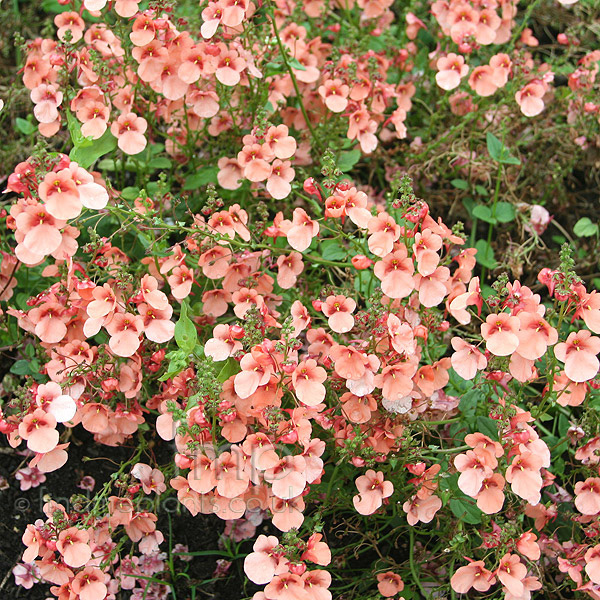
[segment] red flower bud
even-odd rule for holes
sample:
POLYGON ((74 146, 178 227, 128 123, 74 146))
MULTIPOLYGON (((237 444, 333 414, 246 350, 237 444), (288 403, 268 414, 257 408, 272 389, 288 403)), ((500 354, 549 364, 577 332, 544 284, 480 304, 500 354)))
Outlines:
POLYGON ((373 264, 373 261, 364 255, 357 255, 352 257, 351 261, 353 266, 358 270, 362 270, 367 269, 373 264))

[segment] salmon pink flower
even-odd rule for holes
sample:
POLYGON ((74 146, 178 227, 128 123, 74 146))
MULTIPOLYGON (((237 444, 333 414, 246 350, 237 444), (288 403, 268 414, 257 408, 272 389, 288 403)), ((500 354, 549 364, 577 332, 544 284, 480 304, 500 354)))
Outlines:
POLYGON ((416 343, 414 337, 414 332, 408 323, 404 323, 395 315, 390 312, 386 323, 391 344, 395 351, 400 354, 413 355, 416 350, 416 343))
POLYGON ((595 290, 588 294, 584 290, 579 296, 580 300, 577 306, 577 310, 574 317, 583 319, 587 327, 593 332, 600 335, 600 293, 595 290))
POLYGON ((123 357, 131 357, 138 349, 141 342, 139 337, 143 330, 143 318, 129 313, 116 313, 106 327, 110 336, 109 345, 110 349, 115 355, 123 357))
POLYGON ((543 465, 543 459, 537 454, 526 450, 519 455, 515 456, 511 464, 506 471, 506 480, 510 483, 513 492, 533 505, 539 504, 541 496, 541 490, 543 482, 540 472, 543 465))
POLYGON ((436 65, 438 72, 436 75, 436 82, 441 88, 448 91, 456 88, 460 84, 460 80, 467 75, 469 68, 466 64, 463 57, 454 53, 449 53, 447 56, 438 58, 436 65))
POLYGON ((480 96, 485 97, 493 95, 499 87, 495 84, 494 75, 494 70, 489 65, 482 65, 474 68, 468 80, 469 86, 480 96))
POLYGON ((271 484, 273 494, 279 498, 286 500, 300 496, 303 492, 306 486, 306 459, 302 456, 297 455, 295 456, 285 456, 274 466, 264 471, 264 480, 271 484))
POLYGON ((499 566, 495 573, 500 581, 512 595, 519 597, 523 595, 524 589, 523 581, 527 574, 527 568, 520 560, 519 555, 507 553, 501 558, 499 566))
POLYGON ((504 502, 505 496, 503 490, 505 483, 504 478, 498 473, 494 473, 490 477, 483 480, 481 488, 479 492, 475 497, 477 503, 477 507, 483 512, 487 514, 495 514, 501 510, 504 502))
POLYGON ((369 250, 375 255, 381 258, 385 257, 391 253, 395 242, 399 239, 401 230, 393 218, 387 212, 382 212, 368 220, 368 230, 370 234, 368 241, 369 250))
POLYGON ((496 356, 506 356, 512 354, 517 348, 519 344, 519 337, 517 336, 520 326, 520 322, 518 318, 505 313, 487 315, 486 322, 481 325, 481 332, 482 336, 486 341, 486 346, 487 350, 496 356))
POLYGON ((71 527, 62 531, 59 535, 56 545, 57 549, 63 557, 65 563, 72 568, 78 568, 83 566, 90 560, 92 553, 89 543, 89 535, 87 530, 79 529, 75 527, 71 527))
POLYGON ((381 282, 381 290, 389 297, 395 299, 401 299, 409 295, 414 290, 414 281, 413 277, 414 269, 414 264, 412 259, 408 258, 408 251, 404 245, 400 245, 398 249, 387 254, 382 260, 375 263, 374 270, 374 274, 381 282))
POLYGON ((57 34, 61 41, 65 41, 67 31, 69 31, 71 35, 70 42, 74 44, 82 38, 85 25, 84 21, 77 12, 70 11, 61 13, 55 16, 54 23, 58 29, 57 34))
POLYGON ((471 588, 475 588, 478 592, 487 592, 496 581, 493 573, 485 568, 485 561, 472 561, 467 565, 459 568, 451 578, 450 583, 454 591, 460 594, 467 594, 471 588))
POLYGON ((452 337, 451 344, 455 351, 451 357, 451 364, 456 373, 466 380, 470 380, 474 378, 478 370, 483 370, 487 365, 487 360, 483 354, 474 346, 457 337, 452 337))
POLYGON ((218 362, 226 360, 237 352, 243 349, 242 343, 234 337, 233 332, 230 326, 225 324, 218 324, 213 331, 213 337, 207 341, 204 347, 205 354, 218 362))
POLYGON ((131 471, 131 475, 140 481, 143 487, 144 493, 149 494, 155 492, 158 496, 166 490, 166 486, 164 482, 164 474, 158 469, 152 469, 149 465, 142 463, 136 463, 131 471))
POLYGON ((537 540, 537 536, 530 531, 522 534, 516 542, 516 547, 519 552, 530 560, 535 561, 540 559, 541 553, 540 547, 536 540, 537 540))
POLYGON ((87 567, 77 574, 71 584, 71 588, 80 600, 102 600, 106 597, 108 590, 104 582, 104 574, 99 568, 93 567, 87 567))
POLYGON ((73 177, 73 172, 69 169, 62 169, 57 172, 53 172, 47 173, 39 187, 39 196, 44 202, 46 209, 55 219, 66 220, 77 217, 81 212, 82 204, 76 182, 73 177))
POLYGON ((417 271, 423 276, 428 276, 434 273, 439 264, 440 258, 438 252, 441 248, 443 243, 441 236, 434 233, 427 228, 420 232, 415 233, 413 248, 417 262, 417 271))
POLYGON ((182 300, 190 295, 192 286, 194 282, 194 271, 183 264, 182 265, 175 267, 172 272, 167 278, 168 283, 171 288, 171 293, 175 299, 182 300))
POLYGON ((454 460, 454 464, 458 471, 461 473, 458 480, 458 486, 464 494, 474 497, 481 491, 484 480, 492 477, 493 473, 493 469, 497 466, 497 460, 493 456, 476 448, 473 450, 469 450, 464 454, 457 455, 454 460))
POLYGON ((246 556, 244 563, 244 571, 250 580, 257 584, 266 584, 271 582, 277 571, 280 562, 279 557, 275 550, 279 545, 278 537, 272 536, 259 535, 253 546, 253 552, 246 556))
POLYGON ((530 117, 536 116, 542 112, 544 108, 544 104, 543 97, 545 93, 545 86, 540 82, 533 82, 528 84, 523 88, 515 93, 515 98, 521 109, 521 111, 525 116, 530 117))
POLYGON ((270 195, 276 199, 285 199, 291 192, 291 182, 295 175, 295 171, 291 166, 291 162, 277 159, 272 164, 271 172, 267 179, 266 188, 270 195))
POLYGON ((42 454, 50 452, 57 446, 59 439, 59 434, 56 428, 57 421, 54 416, 39 408, 27 415, 19 425, 18 430, 20 437, 27 441, 27 447, 34 452, 42 454))
POLYGON ((220 53, 217 64, 215 75, 218 81, 224 85, 229 86, 235 86, 241 81, 240 73, 246 68, 247 64, 245 60, 234 50, 225 50, 220 53))
POLYGON ((404 589, 404 582, 400 576, 391 571, 389 572, 377 574, 378 590, 383 597, 393 597, 404 589))
POLYGON ((373 513, 381 507, 384 499, 392 495, 394 490, 392 482, 384 480, 383 472, 379 472, 369 469, 366 474, 358 477, 355 483, 360 494, 353 496, 353 503, 356 510, 363 515, 369 515, 373 513))
POLYGON ((329 328, 338 333, 345 333, 351 330, 354 325, 354 319, 351 313, 356 309, 356 303, 352 298, 348 298, 342 295, 332 296, 327 297, 326 301, 322 305, 322 312, 328 319, 329 328))
POLYGON ((23 211, 18 214, 15 220, 18 233, 25 235, 20 243, 29 251, 41 257, 45 256, 54 252, 59 248, 62 242, 62 236, 59 230, 66 226, 66 220, 60 220, 52 216, 45 205, 37 204, 27 206, 23 211))
POLYGON ((280 255, 277 260, 278 271, 277 276, 277 284, 283 289, 288 289, 293 288, 296 284, 297 276, 301 274, 304 269, 304 265, 301 254, 297 252, 292 252, 288 255, 280 255))
POLYGON ((313 359, 308 359, 298 364, 292 375, 292 382, 298 398, 302 403, 308 406, 315 406, 321 403, 325 398, 326 390, 323 384, 327 378, 327 373, 322 367, 317 366, 317 362, 313 359))
POLYGON ((318 88, 318 93, 324 101, 327 108, 333 112, 339 113, 344 111, 348 104, 349 87, 343 83, 341 79, 330 79, 318 88))
POLYGON ((147 144, 147 141, 144 135, 147 129, 147 121, 142 117, 137 116, 134 112, 122 113, 111 125, 111 133, 118 139, 118 146, 125 154, 134 155, 138 154, 144 150, 147 144))
POLYGON ((290 573, 286 573, 281 575, 276 575, 264 589, 265 598, 275 598, 278 600, 310 600, 312 596, 308 592, 305 588, 304 580, 300 576, 290 573))
POLYGON ((403 509, 407 514, 407 520, 409 525, 413 526, 419 522, 428 523, 432 521, 435 515, 442 508, 442 501, 438 496, 432 495, 424 499, 420 498, 416 495, 403 504, 403 509))
POLYGON ((236 393, 240 398, 244 399, 249 397, 256 392, 259 386, 263 386, 270 382, 273 371, 273 366, 271 358, 260 351, 253 349, 250 353, 246 354, 240 361, 240 366, 242 370, 236 374, 234 381, 234 388, 236 393))
MULTIPOLYGON (((239 153, 237 157, 239 165, 243 170, 244 177, 253 182, 260 182, 269 178, 273 169, 269 163, 273 160, 274 155, 268 146, 254 143, 245 145, 239 153)), ((284 180, 289 171, 284 170, 284 180)), ((288 181, 293 180, 293 172, 291 177, 288 181)))
POLYGON ((558 340, 558 332, 546 321, 539 314, 522 311, 517 314, 520 324, 520 329, 517 333, 519 340, 519 345, 516 350, 519 355, 528 360, 536 360, 545 354, 549 345, 554 345, 558 340))
POLYGON ((53 84, 41 84, 31 90, 30 97, 35 104, 34 111, 34 115, 39 122, 48 124, 54 122, 59 118, 58 107, 62 102, 63 94, 53 84))
POLYGON ((288 242, 290 246, 299 252, 304 252, 310 245, 313 239, 319 232, 319 226, 318 222, 311 219, 303 208, 295 208, 293 214, 293 221, 285 220, 281 222, 280 227, 287 237, 288 242))
POLYGON ((436 268, 434 272, 429 275, 425 276, 418 274, 414 276, 415 284, 415 288, 419 290, 419 300, 423 306, 430 308, 439 305, 447 294, 448 290, 446 284, 450 278, 450 270, 446 266, 441 266, 436 268))
POLYGON ((586 564, 585 569, 586 573, 592 582, 596 584, 600 584, 600 544, 588 549, 584 557, 586 564))
POLYGON ((556 358, 565 364, 565 373, 569 379, 575 382, 583 382, 594 378, 598 372, 600 364, 596 355, 600 352, 600 338, 592 336, 591 332, 586 330, 581 330, 578 332, 571 332, 566 341, 556 344, 554 351, 556 358))
POLYGON ((294 156, 297 148, 297 144, 295 138, 289 134, 289 130, 287 126, 283 124, 276 126, 270 126, 265 135, 265 145, 267 145, 273 153, 276 158, 283 160, 289 159, 294 156))
POLYGON ((592 516, 600 513, 600 478, 596 477, 591 477, 582 482, 580 481, 575 484, 575 507, 584 515, 588 515, 592 516))

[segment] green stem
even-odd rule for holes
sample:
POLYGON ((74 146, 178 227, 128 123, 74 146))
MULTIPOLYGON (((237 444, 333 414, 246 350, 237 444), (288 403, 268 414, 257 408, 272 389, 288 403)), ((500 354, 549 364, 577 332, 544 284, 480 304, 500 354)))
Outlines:
POLYGON ((427 598, 428 596, 425 591, 421 584, 420 579, 417 574, 414 561, 414 528, 410 526, 409 531, 410 540, 409 541, 410 545, 409 550, 409 559, 410 569, 414 582, 420 590, 422 597, 427 598))

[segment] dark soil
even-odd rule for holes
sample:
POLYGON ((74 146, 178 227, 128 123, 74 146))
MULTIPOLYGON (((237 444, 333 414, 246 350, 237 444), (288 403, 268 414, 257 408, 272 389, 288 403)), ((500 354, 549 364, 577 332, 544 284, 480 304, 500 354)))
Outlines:
MULTIPOLYGON (((8 489, 0 491, 0 598, 44 600, 50 595, 49 586, 37 584, 30 591, 16 585, 12 570, 21 560, 24 549, 21 538, 26 525, 45 518, 42 509, 48 497, 68 507, 70 498, 74 494, 93 495, 78 488, 77 484, 85 474, 95 478, 97 491, 118 468, 116 464, 130 457, 133 447, 108 447, 94 443, 92 436, 78 426, 70 440, 69 461, 62 469, 46 475, 46 481, 37 488, 22 492, 14 475, 17 469, 26 465, 29 459, 20 455, 3 442, 0 448, 0 475, 9 481, 8 489)), ((172 495, 167 498, 161 497, 158 528, 166 536, 160 551, 168 552, 170 527, 172 532, 171 543, 188 545, 189 552, 216 552, 213 556, 194 556, 189 563, 175 558, 175 572, 186 572, 189 578, 179 577, 176 587, 176 600, 188 600, 192 598, 216 600, 229 600, 250 596, 259 588, 247 584, 243 575, 243 558, 235 560, 224 578, 214 578, 214 572, 222 552, 219 548, 219 539, 226 523, 213 515, 199 515, 192 517, 172 495)), ((163 442, 154 449, 160 464, 166 464, 173 456, 173 448, 163 442)), ((242 552, 251 552, 251 542, 244 542, 242 552)), ((130 592, 122 592, 117 600, 124 600, 130 596, 130 592)), ((165 573, 156 576, 168 580, 169 575, 165 573)))

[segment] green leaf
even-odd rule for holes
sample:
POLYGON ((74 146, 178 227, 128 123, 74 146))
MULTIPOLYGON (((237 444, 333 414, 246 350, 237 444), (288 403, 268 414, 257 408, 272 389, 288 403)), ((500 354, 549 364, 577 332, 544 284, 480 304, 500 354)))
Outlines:
POLYGON ((320 245, 322 258, 327 260, 338 261, 344 260, 346 258, 347 252, 345 248, 340 245, 338 241, 334 240, 324 240, 320 245))
POLYGON ((196 173, 186 178, 184 185, 184 190, 195 190, 210 183, 217 184, 217 174, 219 170, 217 167, 207 167, 202 169, 201 169, 196 173))
POLYGON ((476 259, 478 263, 485 267, 489 269, 495 269, 497 266, 497 262, 496 262, 493 249, 489 243, 485 240, 480 239, 476 242, 475 247, 477 250, 476 259))
POLYGON ((67 126, 70 134, 71 140, 74 146, 79 147, 91 146, 92 142, 91 138, 84 137, 81 133, 81 125, 74 115, 68 109, 65 111, 67 119, 67 126))
POLYGON ((16 126, 19 131, 25 135, 29 135, 33 134, 36 130, 36 126, 28 120, 18 117, 16 119, 16 126))
POLYGON ((472 209, 473 216, 479 219, 488 223, 495 224, 498 222, 492 215, 492 209, 485 205, 477 205, 472 209))
POLYGON ((180 316, 175 326, 174 336, 178 347, 185 352, 189 354, 194 350, 197 340, 197 330, 195 325, 192 320, 188 317, 187 310, 188 312, 187 302, 183 301, 181 305, 181 311, 180 316))
POLYGON ((471 389, 462 396, 459 403, 459 411, 467 417, 474 416, 477 408, 478 403, 481 397, 481 392, 477 389, 471 389))
POLYGON ((140 192, 140 188, 132 186, 129 186, 124 188, 121 192, 121 196, 126 200, 132 201, 139 197, 140 192))
POLYGON ((496 136, 489 132, 488 132, 486 136, 487 147, 490 157, 497 162, 504 164, 511 164, 518 165, 522 162, 517 158, 512 156, 506 147, 496 136))
POLYGON ((228 380, 231 376, 236 374, 241 371, 241 369, 238 361, 230 357, 225 362, 217 377, 217 380, 222 383, 228 380))
MULTIPOLYGON (((117 140, 112 134, 108 128, 101 137, 91 142, 91 144, 77 145, 72 149, 69 155, 70 159, 78 163, 82 168, 86 169, 90 167, 98 158, 111 152, 117 147, 117 140)), ((88 138, 83 138, 87 143, 88 138)))
POLYGON ((18 360, 10 367, 10 372, 17 375, 27 375, 33 372, 30 367, 30 361, 26 360, 18 360))
POLYGON ((495 217, 498 221, 502 223, 506 223, 510 222, 514 220, 516 216, 516 212, 514 207, 511 203, 505 202, 497 202, 495 209, 495 217))
POLYGON ((472 501, 465 496, 461 499, 455 498, 450 499, 449 504, 450 507, 455 516, 466 523, 473 524, 479 524, 481 521, 481 517, 482 513, 472 501))
POLYGON ((477 431, 486 435, 493 440, 498 440, 498 431, 497 422, 490 418, 482 416, 478 416, 476 421, 477 423, 477 431))
POLYGON ((454 179, 451 181, 451 185, 452 185, 456 188, 462 190, 467 190, 469 186, 467 181, 466 181, 462 179, 454 179))
POLYGON ((573 232, 579 237, 590 237, 596 235, 598 232, 598 224, 592 222, 590 218, 584 217, 579 219, 573 228, 573 232))
POLYGON ((166 354, 166 358, 170 361, 166 372, 159 379, 159 381, 165 381, 177 375, 187 367, 188 363, 187 357, 188 353, 181 350, 175 350, 166 354))
POLYGON ((342 153, 337 163, 337 167, 344 173, 349 172, 356 164, 360 160, 361 156, 361 152, 358 148, 350 151, 342 153))
POLYGON ((148 162, 147 166, 152 169, 167 169, 171 168, 172 164, 168 158, 164 157, 156 157, 148 162))
POLYGON ((305 71, 307 70, 305 66, 300 63, 296 58, 288 58, 287 62, 293 69, 298 70, 305 71))
POLYGON ((476 191, 479 195, 484 196, 488 196, 489 194, 486 188, 481 185, 476 185, 475 188, 476 191))

